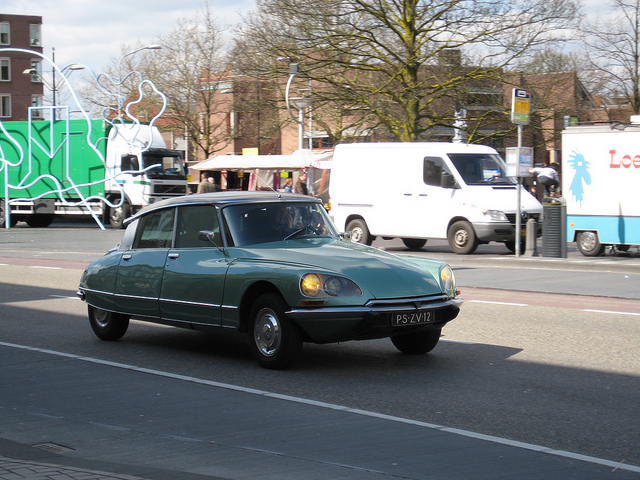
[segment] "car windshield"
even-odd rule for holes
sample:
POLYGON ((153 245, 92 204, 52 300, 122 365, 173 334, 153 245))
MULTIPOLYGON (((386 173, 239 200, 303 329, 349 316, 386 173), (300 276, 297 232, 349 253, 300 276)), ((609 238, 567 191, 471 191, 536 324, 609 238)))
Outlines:
POLYGON ((264 203, 266 204, 237 205, 229 206, 223 209, 223 216, 230 234, 232 242, 235 246, 245 246, 269 242, 312 237, 336 237, 337 233, 324 208, 319 203, 264 203))
POLYGON ((467 185, 490 184, 512 184, 516 181, 511 177, 507 177, 506 172, 506 165, 500 156, 496 154, 448 154, 451 160, 467 185))

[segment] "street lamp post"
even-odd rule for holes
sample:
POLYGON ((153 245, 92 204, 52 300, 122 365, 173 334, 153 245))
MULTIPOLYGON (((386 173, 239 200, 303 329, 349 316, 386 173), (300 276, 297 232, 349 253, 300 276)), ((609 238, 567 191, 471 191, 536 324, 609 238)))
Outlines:
MULTIPOLYGON (((279 57, 278 61, 284 61, 289 63, 289 78, 286 86, 285 97, 287 110, 292 118, 298 123, 299 129, 299 136, 298 149, 304 149, 304 110, 311 107, 312 103, 312 97, 296 97, 290 98, 290 88, 293 80, 299 72, 299 64, 291 61, 290 57, 279 57), (298 109, 298 118, 296 118, 291 110, 291 103, 298 109)), ((312 144, 311 138, 309 144, 311 150, 312 144)), ((311 137, 311 131, 309 133, 311 137)))
MULTIPOLYGON (((57 68, 55 62, 55 48, 52 46, 52 62, 53 66, 52 68, 51 85, 47 82, 40 72, 33 68, 27 69, 23 71, 23 74, 28 75, 37 75, 39 79, 48 89, 52 91, 52 101, 54 120, 57 120, 57 100, 56 96, 59 89, 56 80, 56 74, 57 68)), ((71 72, 77 70, 81 70, 85 68, 83 65, 75 64, 69 64, 60 70, 60 74, 65 78, 65 72, 71 72)))
POLYGON ((124 106, 124 102, 122 98, 122 86, 123 80, 121 72, 122 63, 125 58, 139 52, 143 50, 158 50, 162 48, 162 45, 154 44, 141 47, 133 51, 127 53, 122 56, 121 57, 118 62, 118 117, 121 111, 124 106))
POLYGON ((311 107, 312 103, 312 99, 309 97, 294 97, 290 99, 291 103, 298 109, 298 117, 297 122, 299 126, 299 139, 298 148, 303 150, 304 146, 304 113, 305 109, 311 107))

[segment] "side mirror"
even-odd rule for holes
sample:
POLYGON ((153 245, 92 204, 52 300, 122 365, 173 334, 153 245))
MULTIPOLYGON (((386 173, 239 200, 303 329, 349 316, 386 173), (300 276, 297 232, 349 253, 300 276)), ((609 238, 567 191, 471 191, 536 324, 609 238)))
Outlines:
POLYGON ((216 241, 215 234, 213 231, 209 230, 202 230, 198 232, 198 239, 205 242, 209 242, 212 244, 222 252, 224 251, 221 245, 219 245, 216 241))
POLYGON ((345 232, 340 235, 343 239, 347 240, 351 240, 352 232, 350 231, 346 232, 345 232))

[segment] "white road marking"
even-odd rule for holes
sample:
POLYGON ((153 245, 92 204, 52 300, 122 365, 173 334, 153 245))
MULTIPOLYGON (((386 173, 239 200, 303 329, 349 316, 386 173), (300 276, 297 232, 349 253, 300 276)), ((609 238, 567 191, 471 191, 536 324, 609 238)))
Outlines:
POLYGON ((551 448, 455 428, 389 415, 318 401, 229 384, 151 369, 72 354, 22 345, 0 342, 0 346, 15 348, 43 353, 113 367, 204 385, 245 393, 257 395, 323 408, 340 411, 417 426, 508 446, 595 464, 609 467, 615 469, 640 473, 640 466, 629 465, 604 459, 551 448))

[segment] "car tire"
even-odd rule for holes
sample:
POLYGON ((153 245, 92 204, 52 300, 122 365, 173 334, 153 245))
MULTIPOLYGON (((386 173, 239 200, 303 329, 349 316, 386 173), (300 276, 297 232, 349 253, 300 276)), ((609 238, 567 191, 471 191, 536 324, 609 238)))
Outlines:
POLYGON ((250 347, 254 357, 262 367, 276 370, 288 368, 295 362, 302 348, 303 342, 302 334, 298 326, 285 316, 286 305, 281 296, 275 293, 268 293, 260 296, 253 305, 250 314, 251 324, 248 332, 250 347))
POLYGON ((416 355, 428 353, 436 347, 441 335, 441 329, 422 332, 391 336, 391 340, 395 347, 402 353, 416 355))
POLYGON ((461 220, 452 224, 448 231, 447 237, 450 248, 455 254, 470 254, 475 251, 479 243, 472 225, 467 221, 461 220))
POLYGON ((127 331, 129 324, 129 317, 125 315, 96 308, 92 306, 88 306, 88 314, 91 327, 98 338, 107 341, 115 341, 120 339, 127 331))
POLYGON ((347 225, 346 230, 351 232, 351 241, 355 243, 359 243, 371 246, 373 240, 365 221, 361 219, 355 219, 350 221, 347 225))
POLYGON ((402 238, 402 240, 404 244, 408 249, 413 250, 418 250, 422 248, 427 242, 427 240, 425 239, 413 238, 402 238))
POLYGON ((600 244, 599 238, 597 232, 589 231, 584 232, 580 232, 577 237, 577 246, 580 252, 585 256, 591 257, 598 256, 602 254, 604 250, 604 245, 600 244))

